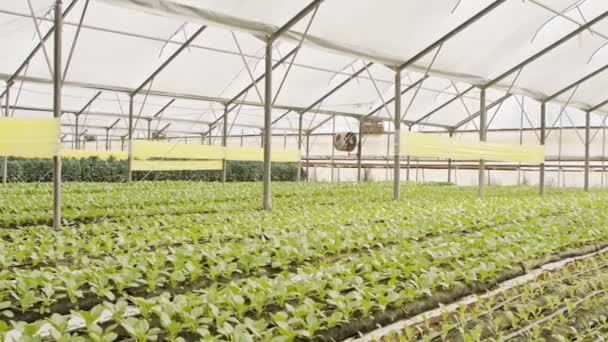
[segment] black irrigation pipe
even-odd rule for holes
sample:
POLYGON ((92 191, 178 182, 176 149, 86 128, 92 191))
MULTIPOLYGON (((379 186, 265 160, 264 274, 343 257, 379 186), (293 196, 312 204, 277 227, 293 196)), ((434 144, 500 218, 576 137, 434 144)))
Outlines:
MULTIPOLYGON (((252 272, 241 274, 235 274, 228 278, 221 278, 214 280, 202 275, 199 281, 193 282, 186 280, 179 283, 178 286, 172 286, 167 282, 163 283, 159 288, 151 292, 147 291, 147 285, 141 285, 125 288, 125 293, 132 296, 137 296, 147 298, 154 297, 166 292, 176 295, 207 287, 214 283, 221 284, 226 284, 233 281, 250 277, 261 277, 265 276, 272 277, 277 275, 284 271, 295 271, 297 267, 306 264, 314 263, 324 260, 330 260, 335 262, 352 255, 349 250, 335 255, 321 255, 317 258, 308 259, 303 262, 295 261, 283 266, 279 268, 274 268, 268 265, 259 267, 252 272)), ((14 312, 14 316, 11 320, 31 322, 42 319, 56 313, 64 315, 75 309, 84 310, 88 310, 97 305, 107 300, 105 297, 101 297, 89 290, 85 290, 84 296, 75 303, 70 302, 69 298, 63 298, 54 302, 46 312, 40 314, 40 310, 30 310, 23 312, 14 312)), ((382 246, 376 245, 369 248, 360 248, 356 253, 367 253, 382 248, 386 248, 388 244, 382 246)), ((454 231, 454 233, 475 233, 480 226, 472 226, 465 229, 454 231)), ((487 225, 487 228, 496 228, 505 225, 511 224, 514 222, 505 222, 501 225, 487 225)), ((432 234, 430 238, 425 238, 423 241, 439 237, 441 233, 435 234, 427 233, 426 235, 432 234)), ((116 298, 123 296, 123 294, 114 289, 113 294, 116 298)), ((557 211, 555 217, 564 213, 560 211, 557 211)))
MULTIPOLYGON (((160 338, 161 340, 168 335, 168 332, 162 328, 158 318, 152 316, 152 320, 150 326, 153 328, 160 328, 161 330, 157 336, 157 338, 160 338)), ((119 331, 114 331, 119 334, 119 336, 124 338, 117 339, 122 342, 132 342, 137 341, 133 338, 129 337, 122 327, 119 327, 119 331)), ((189 332, 182 332, 178 335, 185 338, 188 340, 195 340, 201 337, 189 332)), ((311 340, 323 340, 328 336, 322 335, 324 336, 318 336, 311 340)), ((307 341, 310 339, 297 339, 297 341, 307 341)), ((103 325, 108 326, 112 323, 111 322, 107 322, 103 325)), ((275 308, 270 311, 276 311, 282 308, 275 308)), ((213 327, 209 327, 213 330, 213 327)), ((608 241, 606 244, 608 245, 608 241)))
MULTIPOLYGON (((478 322, 480 318, 490 315, 490 312, 498 311, 507 304, 519 299, 522 295, 519 292, 517 295, 509 297, 493 307, 489 310, 477 315, 467 317, 464 323, 468 326, 474 322, 478 322)), ((572 273, 564 277, 557 279, 558 284, 559 283, 565 282, 598 270, 594 265, 582 271, 572 273)), ((448 339, 458 337, 449 335, 453 332, 457 334, 461 332, 455 331, 456 327, 452 327, 447 333, 448 339)), ((500 328, 509 328, 510 323, 506 321, 501 321, 503 326, 500 328)), ((553 281, 548 284, 536 284, 540 287, 545 287, 553 285, 553 281)), ((547 271, 547 273, 552 273, 557 271, 564 272, 564 269, 553 270, 547 271)), ((487 334, 482 334, 479 338, 487 338, 488 331, 483 331, 487 334)), ((432 338, 443 336, 442 333, 437 332, 432 338)), ((601 265, 602 269, 608 266, 608 262, 601 265)), ((547 280, 540 279, 540 282, 546 282, 547 280)), ((438 324, 441 320, 437 320, 434 324, 438 324)), ((560 296, 560 299, 566 298, 566 296, 560 296)), ((424 341, 421 337, 418 341, 424 341)), ((575 260, 572 264, 576 264, 575 260)), ((568 267, 571 265, 567 265, 564 267, 568 267)), ((453 312, 452 315, 456 315, 453 312)), ((422 325, 420 323, 416 325, 422 325)))
MULTIPOLYGON (((435 237, 441 234, 450 233, 448 234, 459 233, 469 233, 474 229, 483 229, 494 228, 514 223, 514 221, 505 221, 495 224, 491 224, 479 225, 475 224, 464 227, 460 230, 436 231, 423 234, 419 236, 413 236, 408 238, 419 241, 435 237)), ((0 267, 0 270, 5 269, 11 269, 31 267, 33 269, 43 267, 51 267, 56 263, 60 263, 73 262, 74 257, 68 257, 66 258, 56 259, 34 265, 32 262, 27 262, 9 266, 5 268, 0 267)), ((516 222, 524 222, 533 218, 542 218, 559 216, 567 212, 560 208, 548 214, 534 214, 526 215, 520 220, 516 220, 516 222)), ((213 241, 209 238, 202 238, 195 241, 185 241, 172 244, 160 244, 153 247, 175 247, 194 242, 203 243, 213 241)), ((134 216, 126 217, 122 216, 120 217, 107 217, 104 221, 112 223, 120 223, 123 218, 130 218, 134 216)), ((387 219, 371 219, 362 223, 371 224, 385 223, 387 219)), ((168 214, 172 216, 177 216, 195 214, 214 214, 209 212, 197 212, 191 213, 186 213, 168 214)), ((98 256, 86 255, 89 259, 99 259, 109 255, 106 253, 102 253, 98 256)), ((244 238, 255 238, 264 234, 264 233, 247 234, 244 238)), ((159 215, 147 214, 135 215, 138 217, 154 217, 159 215)), ((228 237, 220 241, 236 241, 238 237, 228 237)), ((389 241, 381 241, 385 247, 396 244, 389 241)), ((343 226, 351 226, 355 223, 344 223, 343 226)), ((83 253, 78 255, 82 257, 83 253)), ((347 250, 342 253, 346 254, 347 250)))
MULTIPOLYGON (((159 213, 135 213, 123 214, 116 216, 112 216, 111 210, 116 207, 104 207, 94 208, 101 210, 108 210, 108 214, 84 216, 74 215, 75 216, 64 215, 68 225, 73 225, 99 223, 104 221, 117 222, 121 219, 137 217, 150 217, 159 215, 159 213)), ((0 220, 0 229, 20 229, 38 226, 52 226, 52 217, 44 217, 36 219, 31 219, 19 221, 11 220, 0 220)), ((216 197, 211 202, 228 203, 239 203, 239 209, 229 209, 233 211, 258 210, 257 204, 253 207, 247 208, 243 208, 243 201, 251 196, 241 196, 239 197, 232 197, 224 198, 216 197)), ((197 214, 195 213, 206 214, 221 213, 228 208, 215 208, 216 209, 191 209, 184 211, 177 211, 168 214, 180 215, 197 214)), ((302 198, 298 193, 287 193, 276 195, 279 198, 302 198)), ((190 203, 190 200, 184 200, 177 203, 171 203, 175 208, 181 203, 186 204, 190 203)), ((152 206, 164 203, 157 201, 153 201, 145 204, 152 206)), ((378 200, 372 198, 368 200, 369 203, 380 202, 386 202, 383 200, 378 200)), ((49 210, 48 208, 38 210, 49 210)), ((303 203, 300 200, 299 204, 303 203)))
MULTIPOLYGON (((315 262, 321 260, 331 260, 335 262, 352 255, 350 250, 340 252, 335 255, 319 255, 319 258, 309 259, 302 262, 295 261, 283 266, 279 269, 275 269, 267 265, 259 267, 256 271, 247 274, 233 275, 229 278, 220 281, 202 277, 201 280, 195 283, 191 283, 187 280, 180 282, 179 287, 173 287, 166 283, 160 286, 159 289, 150 293, 146 291, 146 285, 142 285, 134 287, 129 287, 125 289, 126 293, 137 296, 142 296, 147 298, 159 295, 163 292, 170 292, 175 294, 179 294, 198 289, 209 285, 213 283, 224 283, 252 276, 258 277, 265 276, 272 276, 284 271, 294 271, 299 266, 305 263, 315 262)), ((71 310, 76 309, 87 310, 106 300, 87 290, 85 297, 75 303, 71 303, 66 297, 54 303, 46 314, 40 314, 35 311, 29 310, 15 315, 14 319, 30 322, 44 318, 53 313, 66 314, 71 310)), ((488 228, 486 229, 495 228, 514 223, 510 221, 495 225, 489 224, 482 226, 473 225, 464 229, 454 231, 451 233, 472 233, 476 232, 475 228, 479 229, 488 228)), ((385 248, 389 245, 387 244, 381 246, 377 245, 365 248, 357 249, 357 253, 366 253, 381 248, 385 248)), ((422 236, 431 236, 428 238, 424 238, 423 241, 435 238, 442 234, 440 231, 434 233, 428 233, 422 236)), ((554 215, 548 214, 541 215, 542 218, 562 215, 564 212, 557 209, 554 215)), ((115 297, 120 297, 122 294, 115 290, 113 293, 115 297)), ((385 220, 379 219, 378 221, 382 222, 385 220)), ((529 217, 537 217, 533 215, 529 217)))
MULTIPOLYGON (((358 333, 374 330, 378 325, 385 325, 435 308, 441 303, 453 302, 469 294, 486 291, 507 280, 525 274, 523 265, 520 270, 515 268, 504 271, 491 281, 475 284, 468 286, 460 282, 451 290, 438 292, 433 298, 416 300, 407 304, 401 308, 388 310, 384 312, 373 315, 374 317, 352 322, 328 330, 312 340, 319 341, 325 341, 342 340, 354 336, 358 333)), ((73 304, 66 300, 68 306, 60 307, 67 304, 56 302, 50 312, 67 314, 74 309, 87 310, 104 301, 102 297, 87 297, 73 304)), ((540 260, 557 259, 559 260, 600 251, 602 249, 608 247, 608 241, 599 244, 569 249, 549 258, 538 259, 540 260)), ((41 319, 51 314, 41 314, 36 312, 28 311, 28 318, 15 316, 12 320, 19 320, 32 321, 41 319)), ((170 292, 177 294, 192 291, 195 287, 181 287, 177 288, 170 288, 170 292)), ((143 290, 148 297, 168 292, 167 289, 159 288, 151 294, 143 290)), ((541 261, 531 261, 530 264, 537 264, 541 261)), ((139 295, 135 293, 131 295, 139 295)))
MULTIPOLYGON (((502 339, 507 340, 516 337, 528 331, 534 327, 543 324, 548 321, 560 314, 567 312, 571 308, 567 305, 562 306, 562 307, 550 314, 541 318, 522 328, 509 334, 502 339)), ((605 290, 597 290, 587 295, 573 303, 574 308, 578 307, 581 304, 585 301, 599 295, 607 293, 605 290)))
POLYGON ((458 284, 451 290, 437 292, 433 297, 429 298, 416 300, 405 305, 399 308, 395 308, 374 314, 370 317, 351 322, 320 332, 320 335, 312 340, 317 341, 336 341, 358 336, 359 333, 366 333, 375 330, 380 326, 385 326, 398 321, 438 308, 440 304, 445 304, 455 302, 468 295, 477 294, 494 288, 500 283, 524 275, 533 269, 538 268, 546 264, 574 257, 581 256, 600 251, 608 246, 608 240, 600 243, 585 246, 577 248, 571 248, 554 255, 522 263, 519 269, 515 267, 511 269, 502 271, 499 275, 490 281, 482 283, 472 284, 470 287, 462 283, 458 284))

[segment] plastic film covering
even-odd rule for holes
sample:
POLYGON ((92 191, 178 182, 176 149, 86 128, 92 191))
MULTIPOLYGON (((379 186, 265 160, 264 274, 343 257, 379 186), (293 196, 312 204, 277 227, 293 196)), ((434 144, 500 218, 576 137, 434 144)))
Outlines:
MULTIPOLYGON (((444 43, 436 59, 430 53, 409 66, 408 70, 427 71, 432 75, 477 85, 483 85, 575 30, 586 22, 603 16, 608 8, 607 1, 551 0, 532 0, 528 1, 506 1, 495 7, 464 30, 444 43)), ((360 0, 335 0, 323 2, 303 42, 318 51, 324 51, 392 66, 399 66, 472 17, 494 2, 490 0, 474 0, 453 2, 442 0, 414 1, 387 0, 379 2, 360 0)), ((177 20, 182 20, 249 33, 259 37, 270 35, 309 4, 309 0, 282 1, 278 0, 256 1, 228 0, 103 0, 103 3, 132 9, 177 20)), ((514 77, 506 77, 496 84, 495 88, 540 99, 549 95, 603 65, 605 60, 606 21, 594 25, 532 63, 513 83, 514 77)), ((308 20, 302 20, 281 35, 281 41, 297 42, 302 38, 308 20)), ((582 109, 588 108, 603 100, 604 94, 597 92, 587 101, 575 94, 570 103, 582 109)), ((304 83, 298 82, 296 89, 304 83)))
POLYGON ((137 171, 168 171, 191 170, 223 170, 223 161, 215 160, 180 161, 172 160, 133 160, 132 166, 132 170, 137 171))
POLYGON ((55 118, 47 119, 9 118, 0 118, 0 155, 5 156, 32 158, 49 157, 58 155, 60 148, 60 120, 55 118))
POLYGON ((528 146, 479 142, 471 141, 420 133, 406 132, 401 133, 401 142, 404 155, 423 157, 432 157, 462 159, 482 159, 490 161, 522 162, 539 163, 544 162, 545 151, 544 146, 528 146))
POLYGON ((126 152, 116 151, 109 152, 103 151, 76 150, 68 149, 62 149, 60 153, 62 158, 80 159, 95 158, 102 160, 108 160, 112 159, 119 160, 127 160, 127 156, 128 156, 126 152))

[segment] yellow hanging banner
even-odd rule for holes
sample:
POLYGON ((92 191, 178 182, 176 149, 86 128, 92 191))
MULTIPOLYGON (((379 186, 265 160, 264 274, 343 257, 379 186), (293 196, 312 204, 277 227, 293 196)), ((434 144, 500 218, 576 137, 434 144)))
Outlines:
POLYGON ((200 160, 194 161, 172 160, 132 160, 132 170, 137 171, 168 171, 191 170, 223 170, 223 162, 219 160, 200 160))
MULTIPOLYGON (((203 145, 183 144, 143 141, 137 140, 133 142, 132 148, 133 158, 144 160, 152 158, 171 159, 208 160, 218 160, 222 159, 240 161, 264 161, 264 152, 263 148, 251 148, 229 147, 203 145)), ((299 150, 273 150, 271 158, 273 162, 296 162, 300 160, 300 154, 299 150)))
POLYGON ((409 132, 401 132, 401 147, 403 155, 459 159, 482 159, 490 161, 522 162, 539 163, 544 162, 545 156, 545 151, 544 146, 540 145, 536 146, 528 146, 504 144, 471 141, 439 136, 432 134, 428 134, 409 132))
POLYGON ((197 145, 191 144, 180 144, 161 142, 154 142, 148 141, 136 140, 132 142, 132 152, 133 158, 142 159, 156 158, 171 159, 186 159, 213 160, 224 159, 224 148, 220 146, 197 145))
POLYGON ((116 160, 127 160, 127 153, 120 151, 94 151, 82 150, 62 149, 60 153, 62 158, 80 159, 95 158, 102 160, 108 160, 113 157, 116 160))
MULTIPOLYGON (((301 158, 300 151, 298 150, 272 150, 271 153, 271 160, 274 162, 299 162, 301 158)), ((263 162, 263 157, 262 160, 263 162)))
POLYGON ((60 136, 60 121, 56 118, 41 119, 25 118, 14 118, 0 117, 0 156, 35 158, 49 157, 58 155, 61 147, 60 136))
MULTIPOLYGON (((230 147, 226 147, 226 160, 243 161, 264 161, 264 148, 248 148, 230 147)), ((300 154, 299 150, 271 150, 271 160, 274 162, 298 162, 300 159, 300 154)))

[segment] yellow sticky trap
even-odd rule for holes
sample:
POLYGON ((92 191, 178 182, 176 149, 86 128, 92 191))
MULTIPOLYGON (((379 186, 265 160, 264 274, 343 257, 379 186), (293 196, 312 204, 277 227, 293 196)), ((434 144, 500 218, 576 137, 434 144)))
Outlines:
MULTIPOLYGON (((264 148, 246 148, 230 147, 226 147, 226 160, 245 161, 264 161, 264 148)), ((300 159, 300 150, 271 150, 271 160, 274 162, 298 162, 300 159)))
POLYGON ((184 161, 178 160, 132 160, 132 170, 137 171, 167 171, 190 170, 223 170, 223 162, 219 160, 184 161))
POLYGON ((409 132, 402 132, 401 137, 401 143, 402 153, 406 155, 422 157, 431 157, 461 159, 482 159, 492 161, 525 162, 536 163, 540 163, 544 162, 545 152, 544 146, 527 146, 470 141, 428 134, 409 132))
POLYGON ((160 142, 156 142, 136 140, 132 142, 132 154, 133 158, 142 159, 158 158, 169 159, 187 159, 210 160, 215 160, 224 159, 224 148, 220 146, 197 145, 189 144, 180 144, 160 142))
MULTIPOLYGON (((166 143, 145 141, 133 141, 132 152, 133 158, 144 160, 152 158, 173 159, 208 160, 217 160, 222 159, 244 161, 264 161, 264 152, 263 148, 251 148, 229 147, 202 145, 166 143)), ((300 150, 273 150, 271 159, 275 162, 296 162, 300 160, 300 150)))
POLYGON ((94 151, 82 150, 62 149, 60 153, 62 158, 81 159, 85 159, 93 157, 102 160, 108 160, 112 157, 117 160, 127 160, 127 153, 120 151, 94 151))
POLYGON ((296 162, 300 161, 301 157, 300 152, 299 150, 272 150, 271 156, 271 160, 274 162, 296 162))
POLYGON ((230 147, 226 147, 225 151, 226 151, 225 157, 227 160, 240 161, 264 161, 264 156, 263 149, 259 148, 248 148, 230 147))
POLYGON ((49 157, 58 155, 61 147, 60 138, 60 121, 56 118, 42 119, 20 118, 12 118, 0 117, 0 156, 6 156, 32 158, 38 158, 49 157))

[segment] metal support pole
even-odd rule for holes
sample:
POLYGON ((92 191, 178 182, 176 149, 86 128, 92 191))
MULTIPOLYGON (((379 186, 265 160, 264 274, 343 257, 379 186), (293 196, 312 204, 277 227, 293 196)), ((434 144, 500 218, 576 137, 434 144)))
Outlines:
MULTIPOLYGON (((298 126, 298 139, 297 137, 298 150, 300 151, 300 155, 301 155, 302 143, 302 139, 303 119, 303 115, 301 114, 299 115, 298 126)), ((296 177, 296 181, 299 183, 301 180, 301 168, 302 166, 301 157, 298 161, 296 177)))
POLYGON ((604 122, 604 125, 602 129, 602 159, 601 166, 602 164, 601 173, 601 187, 603 190, 605 183, 605 160, 606 132, 606 122, 604 122))
POLYGON ((400 198, 400 146, 401 122, 400 118, 401 114, 401 70, 397 70, 395 74, 395 85, 394 118, 394 126, 395 130, 394 143, 394 160, 393 193, 393 200, 398 201, 400 198))
POLYGON ((363 129, 364 121, 360 119, 359 124, 359 136, 357 148, 357 181, 361 183, 361 178, 362 158, 362 151, 363 133, 363 129))
MULTIPOLYGON (((409 154, 406 158, 406 181, 409 182, 410 180, 410 164, 411 160, 409 154)), ((409 126, 408 129, 408 131, 411 131, 412 127, 413 126, 409 126)))
POLYGON ((264 160, 263 209, 267 210, 271 210, 271 148, 272 126, 272 51, 273 47, 272 40, 268 40, 266 44, 265 63, 265 82, 264 105, 264 160))
MULTIPOLYGON (((228 107, 224 105, 223 131, 222 132, 222 146, 227 148, 228 121, 228 107)), ((227 173, 227 163, 225 157, 222 161, 223 167, 222 179, 222 183, 226 183, 227 173)))
MULTIPOLYGON (((480 141, 486 141, 487 120, 486 99, 486 89, 481 87, 480 92, 480 114, 479 116, 480 120, 479 131, 480 141)), ((482 158, 479 162, 479 169, 478 192, 478 197, 484 197, 485 175, 485 162, 482 158)))
POLYGON ((586 118, 585 125, 585 151, 584 172, 584 191, 588 191, 589 189, 590 154, 590 111, 587 111, 585 118, 586 118))
MULTIPOLYGON (((334 165, 335 149, 332 143, 331 148, 331 165, 330 169, 331 171, 331 175, 330 180, 332 184, 334 181, 334 165)), ((332 142, 333 140, 334 135, 335 137, 335 126, 336 128, 335 121, 335 117, 334 115, 332 122, 332 142)))
MULTIPOLYGON (((545 145, 545 140, 546 136, 545 132, 546 120, 546 102, 541 102, 541 106, 540 125, 541 123, 540 132, 540 145, 543 146, 545 145)), ((539 187, 539 193, 542 197, 545 192, 545 162, 540 163, 539 187)))
POLYGON ((306 135, 306 181, 308 181, 310 180, 309 163, 310 143, 310 135, 309 131, 306 135))
MULTIPOLYGON (((452 160, 450 157, 448 160, 448 169, 447 182, 450 183, 451 183, 452 173, 452 160)), ((449 137, 452 138, 453 136, 453 131, 450 131, 449 133, 449 137)))
POLYGON ((133 95, 129 95, 129 110, 128 131, 127 135, 128 141, 128 152, 127 169, 126 182, 132 182, 132 144, 133 122, 133 112, 134 108, 133 95))
POLYGON ((151 121, 153 120, 149 119, 147 121, 147 140, 150 141, 152 137, 151 134, 151 121))
POLYGON ((105 138, 106 142, 105 147, 106 151, 109 151, 110 149, 109 133, 109 129, 106 129, 106 140, 105 138))
POLYGON ((80 147, 80 142, 79 123, 79 114, 75 114, 75 148, 77 151, 80 147))
MULTIPOLYGON (((2 181, 5 185, 8 181, 8 157, 4 156, 2 160, 2 181)), ((10 99, 9 101, 10 89, 10 85, 7 84, 7 87, 5 93, 5 98, 6 102, 4 114, 5 117, 9 117, 10 99)))
MULTIPOLYGON (((61 116, 62 64, 62 39, 63 27, 62 4, 62 0, 56 0, 54 11, 54 25, 55 29, 54 40, 54 61, 53 84, 53 116, 59 120, 61 116)), ((61 160, 60 156, 53 156, 53 229, 60 229, 61 225, 61 183, 62 179, 61 160)))
MULTIPOLYGON (((519 145, 523 145, 523 127, 525 111, 525 98, 526 97, 522 96, 521 109, 520 114, 520 118, 519 139, 519 145)), ((521 163, 518 163, 518 186, 522 185, 521 184, 521 178, 522 174, 521 169, 521 163)))
POLYGON ((559 121, 559 133, 558 154, 558 186, 559 188, 560 180, 562 180, 561 185, 563 187, 565 187, 565 183, 563 178, 562 177, 563 170, 562 169, 562 152, 563 142, 562 138, 563 128, 563 116, 560 116, 559 121))

